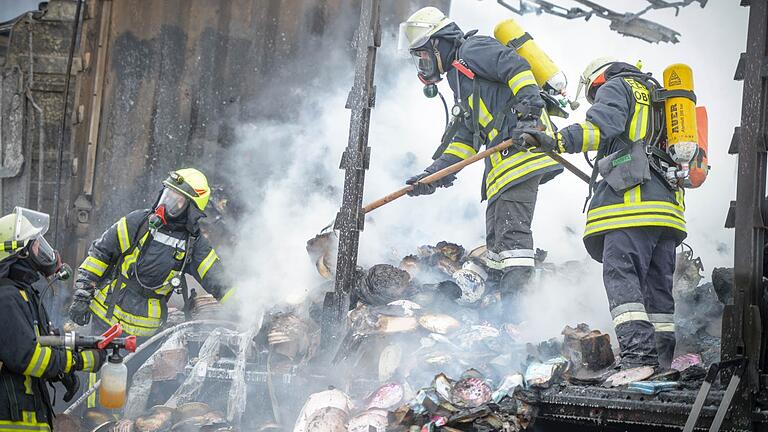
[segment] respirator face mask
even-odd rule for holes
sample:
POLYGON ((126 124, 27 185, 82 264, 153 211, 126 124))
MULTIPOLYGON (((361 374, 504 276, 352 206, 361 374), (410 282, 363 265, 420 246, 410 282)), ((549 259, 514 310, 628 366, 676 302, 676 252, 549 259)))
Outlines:
POLYGON ((414 49, 410 50, 411 57, 416 67, 420 81, 424 84, 423 93, 430 98, 436 96, 438 92, 436 84, 442 80, 442 68, 441 61, 437 47, 438 40, 432 40, 431 49, 428 49, 429 43, 418 49, 414 49))
POLYGON ((168 220, 176 219, 183 215, 188 205, 188 198, 172 188, 165 187, 162 192, 155 209, 154 213, 150 215, 149 222, 150 229, 156 229, 168 223, 168 220))
POLYGON ((440 74, 435 59, 434 53, 426 49, 422 48, 423 49, 414 50, 410 51, 411 57, 418 72, 419 77, 422 82, 426 84, 433 83, 440 81, 440 74))
POLYGON ((166 187, 162 193, 157 207, 164 206, 166 216, 171 219, 177 218, 183 214, 188 204, 188 200, 185 196, 173 189, 166 187))
POLYGON ((53 247, 41 236, 31 241, 31 242, 27 247, 28 259, 34 268, 47 277, 51 276, 58 272, 62 265, 59 255, 53 247))

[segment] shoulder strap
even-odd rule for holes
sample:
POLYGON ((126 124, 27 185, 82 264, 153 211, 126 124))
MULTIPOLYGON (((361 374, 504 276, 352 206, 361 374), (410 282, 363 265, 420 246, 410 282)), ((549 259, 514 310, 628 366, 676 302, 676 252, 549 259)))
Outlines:
POLYGON ((447 148, 450 144, 459 128, 461 120, 463 122, 463 116, 453 116, 452 120, 450 121, 443 134, 441 140, 440 146, 436 150, 432 157, 433 161, 439 158, 447 148))
POLYGON ((121 254, 116 261, 112 270, 112 275, 111 280, 115 279, 119 273, 119 269, 125 257, 131 253, 138 246, 138 242, 145 234, 149 232, 148 223, 148 218, 144 218, 143 222, 139 226, 134 236, 133 236, 129 247, 123 252, 121 254))
POLYGON ((472 93, 473 101, 472 112, 473 134, 473 146, 476 150, 480 147, 481 135, 480 136, 479 115, 480 110, 479 99, 479 80, 474 78, 473 83, 473 95, 472 93))
POLYGON ((507 46, 516 50, 521 49, 522 45, 529 41, 533 39, 531 35, 527 32, 526 32, 518 38, 512 39, 507 43, 507 46))
POLYGON ((183 306, 183 310, 186 320, 190 320, 192 318, 191 314, 192 300, 196 297, 196 293, 193 288, 190 294, 185 275, 185 270, 190 261, 194 253, 194 246, 200 235, 195 235, 189 234, 187 241, 187 249, 185 253, 185 256, 180 273, 181 281, 181 293, 184 304, 183 306))
POLYGON ((133 237, 130 245, 119 257, 116 261, 112 270, 110 281, 115 281, 114 285, 110 288, 106 296, 105 303, 107 309, 105 317, 110 321, 114 313, 115 306, 122 298, 124 292, 121 288, 125 278, 120 269, 125 258, 128 255, 138 246, 138 242, 145 234, 149 232, 148 225, 148 218, 145 217, 133 237), (120 293, 119 299, 116 291, 120 293))
POLYGON ((586 212, 587 207, 593 195, 593 194, 599 171, 598 164, 597 162, 605 155, 607 146, 600 146, 598 149, 597 154, 595 158, 595 162, 592 166, 592 171, 588 187, 588 196, 586 197, 582 212, 586 212))

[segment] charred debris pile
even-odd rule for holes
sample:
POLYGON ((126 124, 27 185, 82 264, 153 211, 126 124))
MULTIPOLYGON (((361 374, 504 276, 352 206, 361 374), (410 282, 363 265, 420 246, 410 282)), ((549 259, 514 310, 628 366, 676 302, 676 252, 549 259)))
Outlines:
MULTIPOLYGON (((526 342, 526 323, 505 323, 495 283, 499 276, 482 247, 469 252, 457 244, 442 242, 432 246, 423 246, 397 263, 386 263, 359 270, 346 332, 336 347, 321 347, 322 299, 309 297, 303 305, 277 307, 248 329, 226 326, 186 327, 167 338, 133 374, 127 403, 120 422, 92 413, 86 420, 92 425, 109 422, 98 430, 167 431, 292 430, 298 432, 321 431, 492 430, 525 430, 536 420, 541 396, 570 389, 606 387, 605 378, 614 372, 616 349, 610 335, 583 323, 565 327, 560 336, 536 343, 526 342)), ((675 282, 678 355, 673 366, 680 371, 663 383, 613 383, 621 389, 649 397, 668 391, 698 388, 708 364, 719 360, 719 323, 723 306, 718 293, 728 289, 701 282, 702 266, 688 249, 679 254, 675 282)), ((329 280, 326 289, 332 289, 335 240, 324 235, 308 242, 308 251, 320 274, 329 280)), ((580 263, 551 264, 545 261, 546 252, 538 251, 536 284, 555 278, 569 280, 578 277, 580 263)), ((197 319, 216 316, 218 304, 201 296, 194 311, 197 319)))

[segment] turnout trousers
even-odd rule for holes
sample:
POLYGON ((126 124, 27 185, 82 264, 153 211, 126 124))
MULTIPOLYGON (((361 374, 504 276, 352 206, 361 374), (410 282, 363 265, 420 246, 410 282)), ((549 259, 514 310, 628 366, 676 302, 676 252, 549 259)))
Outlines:
POLYGON ((618 229, 607 232, 604 236, 603 267, 603 278, 617 338, 620 346, 622 367, 657 366, 670 367, 675 347, 674 304, 672 293, 676 241, 667 228, 650 226, 618 229))
POLYGON ((499 284, 505 320, 515 321, 515 309, 514 305, 516 298, 530 281, 534 271, 534 246, 531 228, 539 186, 542 176, 534 176, 504 190, 487 205, 486 218, 486 243, 488 250, 488 258, 497 264, 496 268, 502 272, 499 284))

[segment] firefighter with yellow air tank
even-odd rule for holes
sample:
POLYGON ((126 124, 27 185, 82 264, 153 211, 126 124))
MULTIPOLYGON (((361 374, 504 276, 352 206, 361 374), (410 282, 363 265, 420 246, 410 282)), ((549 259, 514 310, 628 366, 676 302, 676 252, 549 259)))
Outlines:
MULTIPOLYGON (((446 76, 454 95, 453 120, 446 131, 441 145, 435 155, 434 162, 421 173, 408 179, 406 183, 414 186, 411 196, 435 193, 436 187, 449 187, 456 177, 450 176, 427 185, 418 181, 430 174, 477 154, 483 145, 490 148, 508 139, 520 140, 519 126, 527 124, 542 128, 554 137, 554 132, 531 65, 512 47, 506 46, 493 37, 477 35, 475 30, 465 33, 449 18, 435 7, 426 7, 417 11, 400 26, 400 47, 408 49, 418 70, 418 77, 425 86, 425 96, 437 95, 436 83, 446 76)), ((531 227, 539 186, 562 172, 563 168, 547 155, 530 152, 521 145, 495 154, 486 160, 481 196, 488 201, 486 213, 486 263, 501 273, 499 284, 504 310, 502 320, 515 321, 515 298, 528 283, 533 273, 535 252, 531 227)), ((553 86, 562 86, 553 78, 553 86)))
POLYGON ((688 65, 674 64, 664 70, 664 85, 635 66, 609 58, 598 58, 588 65, 581 77, 578 93, 583 90, 590 107, 583 122, 567 126, 554 136, 534 130, 527 131, 539 142, 538 150, 574 153, 597 152, 593 180, 600 174, 602 179, 590 185, 591 196, 583 241, 591 256, 603 265, 603 279, 621 352, 620 369, 642 368, 647 376, 670 367, 675 348, 674 302, 672 294, 672 283, 675 264, 675 249, 686 236, 684 187, 698 187, 706 176, 706 152, 705 131, 697 129, 697 118, 705 125, 705 110, 695 108, 692 73, 688 65))

